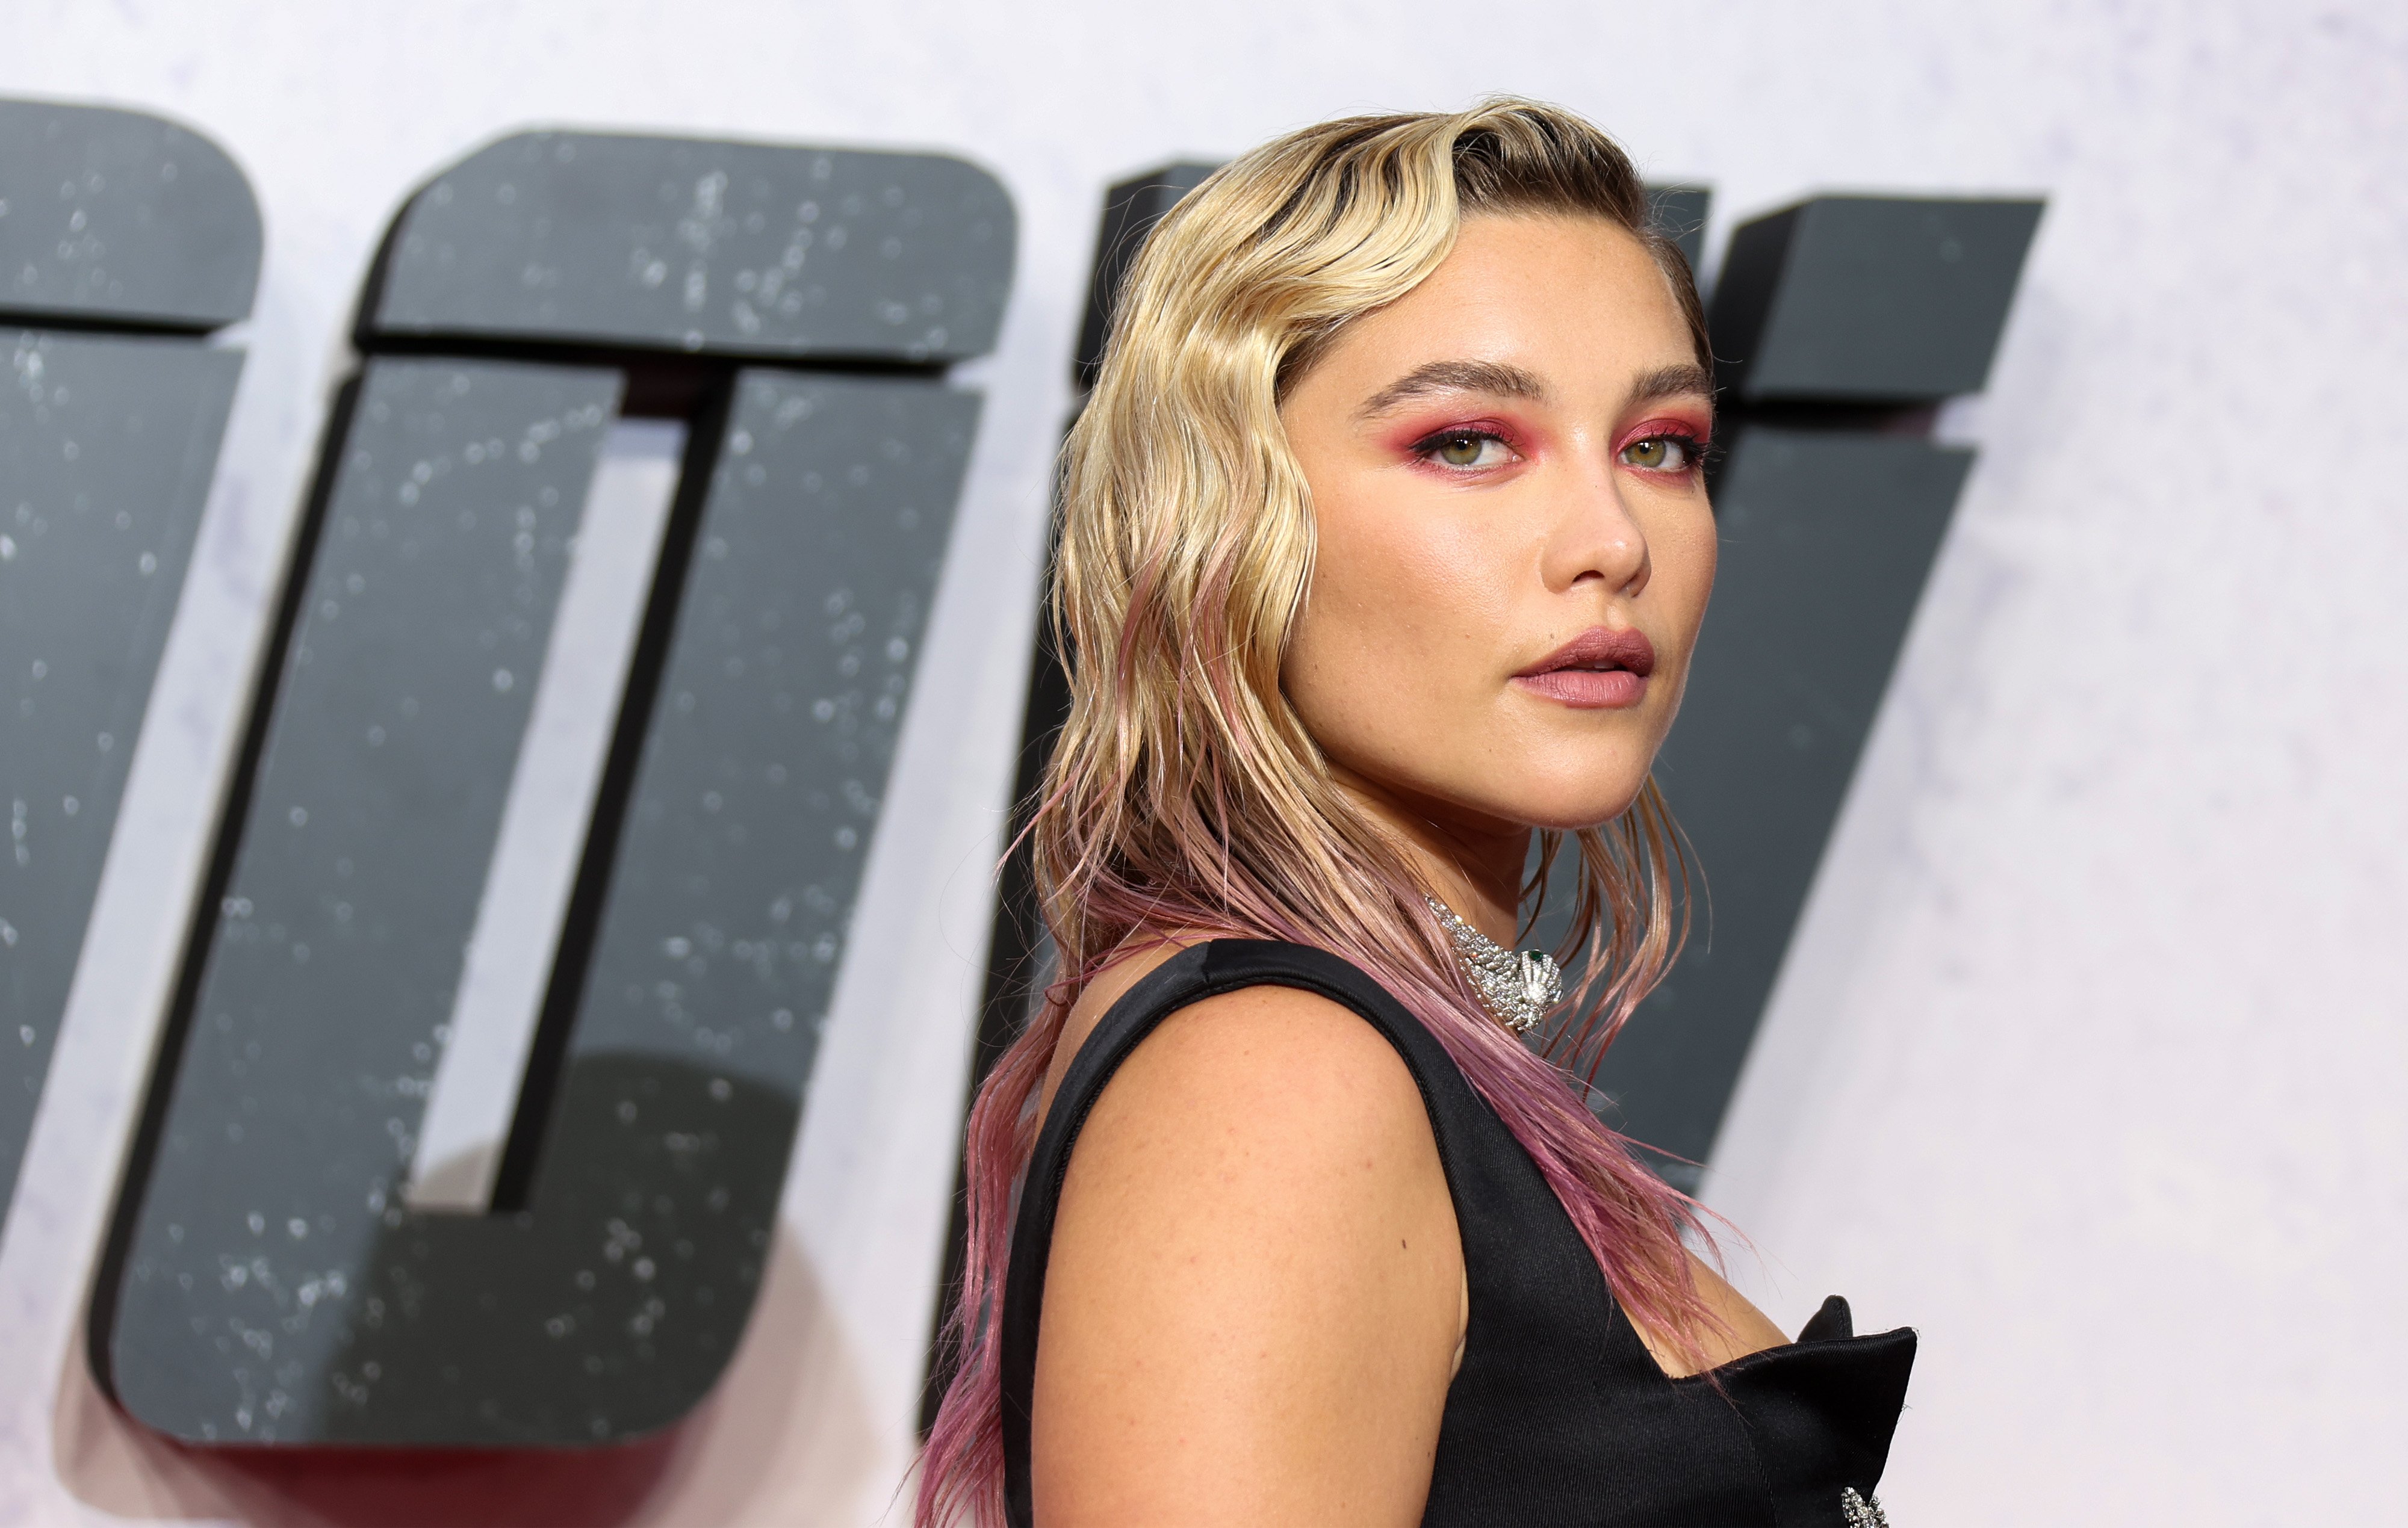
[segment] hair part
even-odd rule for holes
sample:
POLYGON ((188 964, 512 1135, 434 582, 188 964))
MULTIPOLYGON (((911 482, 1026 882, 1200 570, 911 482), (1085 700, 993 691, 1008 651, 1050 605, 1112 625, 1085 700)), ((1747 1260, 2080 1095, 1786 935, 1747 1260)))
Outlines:
POLYGON ((1445 260, 1467 216, 1595 217, 1642 240, 1709 365, 1703 314, 1685 259, 1650 222, 1646 191, 1623 150, 1576 114, 1505 97, 1463 112, 1353 118, 1307 128, 1267 143, 1211 175, 1159 222, 1128 271, 1096 386, 1065 447, 1051 620, 1070 668, 1071 711, 1049 762, 1030 826, 1042 916, 1060 964, 1039 1008, 980 1089, 967 1129, 968 1258, 947 1328, 962 1357, 925 1450, 915 1523, 1003 1524, 998 1314, 1016 1184, 1034 1149, 1037 1101, 1071 1007, 1096 975, 1148 940, 1180 931, 1287 940, 1333 951, 1365 969, 1429 1028, 1540 1166, 1628 1314, 1703 1365, 1698 1335, 1720 1325, 1697 1293, 1683 1238, 1698 1228, 1698 1207, 1650 1172, 1582 1100, 1603 1050, 1668 966, 1685 930, 1685 870, 1670 814, 1652 780, 1612 822, 1541 838, 1541 866, 1573 848, 1582 870, 1572 934, 1560 953, 1585 972, 1538 1055, 1481 1007, 1405 853, 1341 790, 1280 685, 1281 664, 1312 577, 1314 536, 1310 496, 1278 414, 1282 397, 1351 322, 1406 295, 1445 260))

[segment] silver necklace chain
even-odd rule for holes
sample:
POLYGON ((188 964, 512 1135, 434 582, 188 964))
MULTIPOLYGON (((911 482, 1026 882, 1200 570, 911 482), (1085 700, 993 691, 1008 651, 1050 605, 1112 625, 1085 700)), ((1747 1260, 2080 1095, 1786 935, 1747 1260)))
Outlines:
POLYGON ((1447 931, 1474 991, 1492 1015, 1518 1035, 1537 1026, 1562 996, 1562 975, 1553 957, 1540 950, 1508 950, 1471 926, 1436 897, 1425 898, 1447 931))

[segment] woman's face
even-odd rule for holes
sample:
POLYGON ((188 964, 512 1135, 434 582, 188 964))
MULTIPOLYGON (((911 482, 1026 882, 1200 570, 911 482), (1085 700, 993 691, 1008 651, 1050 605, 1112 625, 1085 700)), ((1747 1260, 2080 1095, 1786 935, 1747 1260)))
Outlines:
POLYGON ((1283 668, 1286 693, 1344 781, 1417 817, 1498 828, 1588 826, 1616 816, 1636 798, 1675 713, 1714 571, 1717 543, 1698 459, 1712 421, 1711 391, 1667 278, 1637 238, 1600 219, 1496 216, 1467 219, 1452 254, 1408 296, 1351 324, 1293 388, 1281 413, 1310 487, 1319 545, 1311 590, 1283 668))

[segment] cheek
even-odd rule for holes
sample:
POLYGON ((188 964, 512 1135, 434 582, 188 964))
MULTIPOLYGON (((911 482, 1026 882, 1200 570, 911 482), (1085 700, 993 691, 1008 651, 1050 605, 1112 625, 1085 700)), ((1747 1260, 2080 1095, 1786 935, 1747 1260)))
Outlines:
POLYGON ((1495 539, 1414 504, 1409 487, 1385 492, 1368 486, 1317 500, 1315 561, 1312 593, 1298 637, 1325 652, 1345 651, 1354 662, 1379 669, 1405 671, 1442 654, 1498 617, 1501 586, 1495 539))
POLYGON ((1671 627, 1682 635, 1685 648, 1698 630, 1714 579, 1718 557, 1717 525, 1710 509, 1700 505, 1693 510, 1685 511, 1650 534, 1654 589, 1671 627))
POLYGON ((1492 564, 1498 556, 1494 536, 1481 537, 1414 503, 1409 487, 1363 486, 1315 495, 1316 551, 1310 596, 1293 635, 1283 674, 1292 702, 1324 748, 1357 767, 1385 759, 1408 739, 1442 728, 1457 697, 1450 677, 1469 677, 1481 667, 1477 635, 1503 619, 1496 596, 1505 581, 1492 564))

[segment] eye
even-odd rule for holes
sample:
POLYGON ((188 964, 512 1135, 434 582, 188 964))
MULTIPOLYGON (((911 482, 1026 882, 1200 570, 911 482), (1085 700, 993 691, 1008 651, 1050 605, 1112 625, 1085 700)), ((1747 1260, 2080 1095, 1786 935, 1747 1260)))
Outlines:
POLYGON ((1628 445, 1620 453, 1620 461, 1646 471, 1675 474, 1687 471, 1698 463, 1699 453, 1698 442, 1692 437, 1670 434, 1648 436, 1628 445))
POLYGON ((1487 431, 1468 429, 1448 430, 1425 439, 1414 448, 1416 453, 1450 468, 1466 471, 1502 465, 1515 457, 1502 436, 1487 431))

